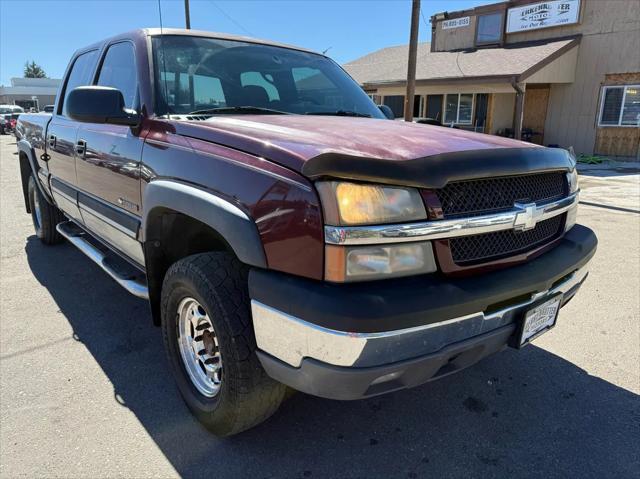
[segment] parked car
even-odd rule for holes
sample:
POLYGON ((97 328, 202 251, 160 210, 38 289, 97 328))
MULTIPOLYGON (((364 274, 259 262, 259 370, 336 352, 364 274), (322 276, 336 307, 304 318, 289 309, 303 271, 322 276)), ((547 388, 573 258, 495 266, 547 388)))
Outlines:
POLYGON ((0 105, 0 134, 6 134, 15 130, 16 123, 18 115, 24 111, 21 107, 14 105, 0 105))
POLYGON ((344 400, 364 398, 419 385, 462 369, 508 346, 521 348, 556 324, 558 310, 572 299, 584 281, 598 241, 591 230, 576 223, 579 189, 574 157, 563 149, 549 149, 505 138, 428 125, 389 121, 353 80, 330 58, 298 47, 192 30, 147 29, 126 33, 82 49, 73 56, 63 81, 58 113, 19 116, 23 137, 18 143, 25 208, 31 215, 37 237, 48 246, 68 239, 130 293, 149 301, 153 323, 161 327, 170 368, 186 404, 207 428, 224 437, 258 425, 276 411, 289 387, 320 397, 344 400))

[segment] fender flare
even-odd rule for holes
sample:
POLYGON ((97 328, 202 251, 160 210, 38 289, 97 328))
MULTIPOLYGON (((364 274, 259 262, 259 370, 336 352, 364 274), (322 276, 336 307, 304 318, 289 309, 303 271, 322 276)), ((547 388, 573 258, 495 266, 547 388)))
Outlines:
POLYGON ((265 253, 256 224, 245 212, 236 205, 212 193, 199 188, 172 180, 153 180, 146 186, 142 203, 144 209, 141 226, 141 232, 142 242, 146 241, 147 230, 153 213, 157 208, 172 210, 191 217, 207 225, 216 231, 229 245, 239 260, 246 264, 257 267, 266 268, 267 264, 265 253))
MULTIPOLYGON (((18 153, 24 153, 27 158, 30 168, 35 180, 35 183, 40 192, 49 203, 54 204, 54 203, 48 191, 42 186, 38 173, 40 167, 36 159, 34 150, 29 142, 24 139, 22 139, 17 142, 18 153)), ((28 192, 25 184, 23 182, 23 192, 25 200, 25 205, 29 212, 28 192)), ((21 166, 21 175, 24 181, 24 176, 25 172, 22 171, 22 163, 21 166)))

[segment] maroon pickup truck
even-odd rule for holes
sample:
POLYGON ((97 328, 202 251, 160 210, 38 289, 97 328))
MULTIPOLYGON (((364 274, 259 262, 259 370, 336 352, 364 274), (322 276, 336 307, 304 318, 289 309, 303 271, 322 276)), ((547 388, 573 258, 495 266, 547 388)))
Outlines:
POLYGON ((198 419, 217 435, 232 435, 260 423, 275 412, 290 388, 326 398, 359 399, 418 385, 459 370, 508 346, 520 348, 556 324, 558 310, 572 298, 587 276, 587 266, 598 245, 593 231, 575 223, 579 192, 574 158, 567 150, 546 148, 507 139, 435 126, 392 121, 337 64, 325 56, 296 47, 245 38, 196 31, 148 29, 127 33, 79 50, 71 59, 52 114, 20 115, 18 149, 25 204, 41 242, 52 245, 67 238, 129 292, 149 301, 154 323, 161 327, 170 365, 181 394, 198 419))

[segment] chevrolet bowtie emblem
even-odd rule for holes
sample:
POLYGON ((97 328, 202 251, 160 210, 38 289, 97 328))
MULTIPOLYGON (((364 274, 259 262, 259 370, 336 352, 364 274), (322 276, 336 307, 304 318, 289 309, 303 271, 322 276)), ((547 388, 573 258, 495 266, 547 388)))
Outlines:
POLYGON ((543 209, 538 209, 536 203, 529 203, 525 204, 517 203, 513 206, 520 211, 516 215, 514 223, 514 229, 518 231, 525 231, 533 229, 543 214, 543 209))

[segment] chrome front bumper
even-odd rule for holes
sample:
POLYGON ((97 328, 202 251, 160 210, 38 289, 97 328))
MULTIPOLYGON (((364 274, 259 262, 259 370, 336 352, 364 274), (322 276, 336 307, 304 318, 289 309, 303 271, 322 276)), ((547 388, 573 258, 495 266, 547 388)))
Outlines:
POLYGON ((494 311, 480 312, 412 328, 374 333, 355 333, 324 328, 280 311, 255 300, 251 302, 257 346, 263 352, 295 368, 300 367, 304 359, 313 359, 332 366, 363 368, 389 364, 434 353, 450 345, 494 331, 504 326, 514 323, 527 307, 548 297, 563 294, 563 305, 573 296, 588 275, 588 263, 561 279, 548 290, 534 294, 528 299, 494 311))

